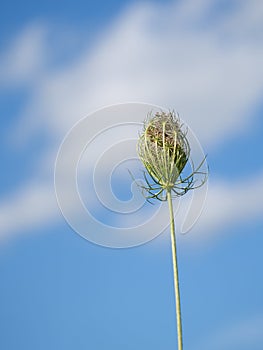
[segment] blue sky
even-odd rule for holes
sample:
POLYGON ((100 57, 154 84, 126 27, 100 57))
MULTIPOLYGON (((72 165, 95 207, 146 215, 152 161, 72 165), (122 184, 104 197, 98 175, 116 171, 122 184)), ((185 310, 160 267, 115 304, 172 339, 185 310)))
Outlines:
MULTIPOLYGON (((22 349, 154 349, 176 349, 176 326, 169 231, 165 232, 150 242, 133 248, 113 249, 94 244, 76 234, 62 216, 56 202, 53 183, 54 165, 58 148, 65 135, 75 123, 92 112, 108 105, 130 101, 175 108, 197 136, 208 156, 210 172, 207 200, 201 217, 186 236, 177 232, 182 305, 184 342, 186 349, 258 350, 263 348, 263 330, 262 233, 263 185, 262 142, 263 44, 263 6, 261 1, 229 1, 189 0, 184 2, 160 1, 136 2, 131 1, 87 2, 6 2, 3 6, 0 24, 0 97, 1 143, 0 154, 2 169, 0 176, 0 349, 22 349)), ((120 226, 134 223, 134 216, 120 215, 119 220, 111 212, 99 207, 90 186, 92 170, 98 155, 86 155, 91 163, 83 163, 82 176, 89 176, 89 181, 80 183, 85 202, 102 222, 120 226)), ((124 172, 125 164, 113 175, 112 188, 122 200, 131 197, 128 174, 124 172)), ((126 140, 130 132, 118 129, 111 134, 104 134, 104 143, 99 140, 101 151, 117 141, 119 134, 126 140)), ((114 167, 109 156, 104 169, 97 171, 98 180, 114 167)), ((145 208, 138 212, 140 221, 153 210, 145 208)), ((99 116, 95 118, 91 126, 100 126, 99 116)), ((129 144, 121 149, 129 154, 129 144)), ((149 227, 154 230, 154 221, 149 220, 149 227)))

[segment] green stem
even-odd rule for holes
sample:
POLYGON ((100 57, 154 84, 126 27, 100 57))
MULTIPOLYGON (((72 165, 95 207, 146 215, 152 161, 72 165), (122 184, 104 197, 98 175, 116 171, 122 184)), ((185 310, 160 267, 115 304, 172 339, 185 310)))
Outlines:
POLYGON ((171 241, 172 245, 173 270, 174 278, 174 288, 175 292, 176 310, 177 326, 178 346, 178 350, 183 350, 182 331, 181 313, 180 296, 179 286, 178 269, 177 261, 176 242, 175 230, 174 217, 172 199, 171 192, 167 190, 167 197, 169 206, 170 218, 171 241))

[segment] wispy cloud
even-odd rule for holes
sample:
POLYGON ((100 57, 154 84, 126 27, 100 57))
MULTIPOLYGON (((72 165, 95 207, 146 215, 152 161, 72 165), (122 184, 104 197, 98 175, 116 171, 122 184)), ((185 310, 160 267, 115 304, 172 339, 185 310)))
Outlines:
MULTIPOLYGON (((234 2, 232 12, 215 14, 210 1, 202 0, 188 0, 167 5, 145 4, 136 4, 127 9, 100 37, 96 45, 87 47, 76 59, 56 69, 47 65, 47 54, 51 58, 51 51, 47 41, 48 27, 32 25, 25 29, 1 55, 2 76, 1 85, 10 85, 34 83, 30 99, 19 124, 19 133, 27 135, 26 141, 34 130, 45 128, 49 131, 52 140, 56 140, 54 148, 43 159, 43 165, 49 162, 48 167, 53 168, 54 157, 59 141, 73 124, 91 111, 104 105, 132 100, 157 104, 177 109, 207 147, 218 147, 228 138, 238 133, 242 134, 249 123, 253 122, 248 111, 254 109, 259 103, 263 85, 262 63, 263 57, 263 48, 260 35, 263 31, 263 18, 262 3, 258 0, 234 2)), ((52 219, 54 210, 53 184, 42 179, 36 185, 35 181, 16 194, 0 204, 3 234, 36 225, 44 220, 52 219), (13 212, 20 213, 16 224, 13 219, 13 212), (32 202, 36 214, 31 215, 32 202)), ((221 225, 222 222, 235 221, 242 212, 248 217, 258 215, 258 205, 262 203, 262 196, 252 183, 245 187, 243 182, 237 182, 234 188, 227 183, 210 184, 207 211, 199 222, 204 232, 213 225, 221 225), (249 205, 240 200, 244 195, 252 199, 249 205), (254 193, 253 201, 250 193, 254 193)), ((262 177, 255 175, 255 181, 262 177)))
MULTIPOLYGON (((206 201, 204 204, 202 215, 198 219, 194 228, 194 235, 189 234, 189 242, 193 242, 196 237, 197 242, 201 237, 208 238, 208 240, 216 234, 222 234, 227 227, 231 227, 232 225, 245 223, 260 218, 263 205, 263 173, 259 173, 249 180, 248 184, 247 179, 236 181, 234 184, 223 181, 212 181, 209 185, 206 201)), ((185 217, 186 210, 190 207, 189 203, 189 199, 185 198, 185 203, 183 202, 177 217, 178 229, 179 234, 185 226, 185 217)), ((191 208, 191 212, 194 213, 198 210, 199 201, 197 199, 191 208)), ((187 236, 183 240, 187 243, 187 236)), ((191 221, 191 215, 187 220, 191 221)), ((199 195, 197 190, 197 196, 199 195)))
POLYGON ((46 48, 46 38, 48 31, 46 27, 38 23, 34 23, 25 28, 6 48, 0 55, 0 60, 1 64, 0 69, 0 86, 4 87, 9 86, 13 87, 18 85, 23 86, 29 83, 36 82, 44 71, 47 57, 46 48))
POLYGON ((258 344, 262 344, 263 338, 262 330, 263 326, 263 320, 262 315, 253 319, 249 318, 245 320, 239 320, 236 324, 223 327, 215 333, 209 335, 209 337, 193 347, 193 349, 202 349, 207 350, 212 349, 217 350, 221 349, 230 350, 235 350, 251 348, 257 347, 258 344))
POLYGON ((236 26, 240 27, 245 14, 246 18, 247 35, 255 29, 255 13, 259 11, 256 6, 238 6, 232 20, 230 16, 224 16, 203 29, 198 21, 202 7, 198 11, 195 18, 192 10, 193 2, 188 1, 189 8, 185 5, 174 5, 162 8, 162 16, 159 15, 159 7, 155 8, 154 5, 138 5, 131 8, 102 37, 92 51, 89 49, 70 65, 56 72, 52 71, 40 85, 35 101, 35 109, 31 110, 31 114, 37 115, 48 123, 53 131, 58 129, 63 132, 78 119, 89 112, 104 105, 131 100, 146 102, 167 106, 175 106, 179 112, 183 110, 183 117, 191 125, 203 142, 207 142, 215 144, 243 129, 250 121, 249 111, 259 102, 263 79, 259 72, 262 68, 263 49, 260 45, 260 38, 251 40, 237 30, 236 26), (190 23, 187 10, 192 13, 190 23), (38 114, 41 109, 42 115, 38 114))
POLYGON ((23 232, 27 230, 38 226, 53 220, 58 216, 59 211, 56 202, 54 191, 50 184, 39 183, 35 182, 24 186, 24 188, 17 191, 6 200, 0 204, 0 239, 7 239, 13 236, 14 233, 23 232))

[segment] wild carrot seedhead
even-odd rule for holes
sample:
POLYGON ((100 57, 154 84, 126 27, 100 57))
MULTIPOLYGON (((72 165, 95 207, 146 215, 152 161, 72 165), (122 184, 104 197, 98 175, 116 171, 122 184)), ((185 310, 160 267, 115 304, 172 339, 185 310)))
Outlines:
POLYGON ((190 159, 190 146, 186 136, 187 130, 183 131, 183 126, 180 122, 179 116, 173 112, 165 112, 161 111, 154 114, 149 114, 144 123, 144 129, 138 140, 137 148, 138 154, 153 182, 151 185, 144 171, 144 175, 147 186, 141 186, 143 190, 147 192, 146 199, 156 198, 163 201, 167 199, 167 192, 173 192, 173 196, 179 196, 184 194, 189 190, 198 187, 204 183, 206 179, 206 173, 199 171, 205 159, 201 163, 196 169, 192 166, 192 172, 183 179, 182 173, 187 163, 190 159), (194 176, 201 173, 204 177, 200 184, 196 187, 194 176))

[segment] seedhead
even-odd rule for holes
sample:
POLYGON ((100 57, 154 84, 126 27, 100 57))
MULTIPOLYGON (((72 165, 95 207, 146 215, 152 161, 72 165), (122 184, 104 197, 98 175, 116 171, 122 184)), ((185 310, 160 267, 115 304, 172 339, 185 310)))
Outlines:
POLYGON ((207 173, 200 171, 205 159, 195 169, 190 157, 191 148, 187 139, 187 129, 185 130, 184 126, 180 121, 178 114, 174 112, 165 112, 161 111, 154 114, 150 113, 147 117, 144 123, 144 128, 138 140, 137 149, 138 154, 147 171, 150 176, 151 180, 149 180, 144 170, 144 176, 147 186, 140 186, 147 200, 155 198, 162 201, 167 201, 167 192, 171 192, 173 196, 182 196, 190 190, 201 186, 206 181, 207 173), (182 174, 188 161, 190 161, 192 170, 190 174, 183 176, 182 174), (199 173, 202 177, 198 184, 195 178, 199 173))

